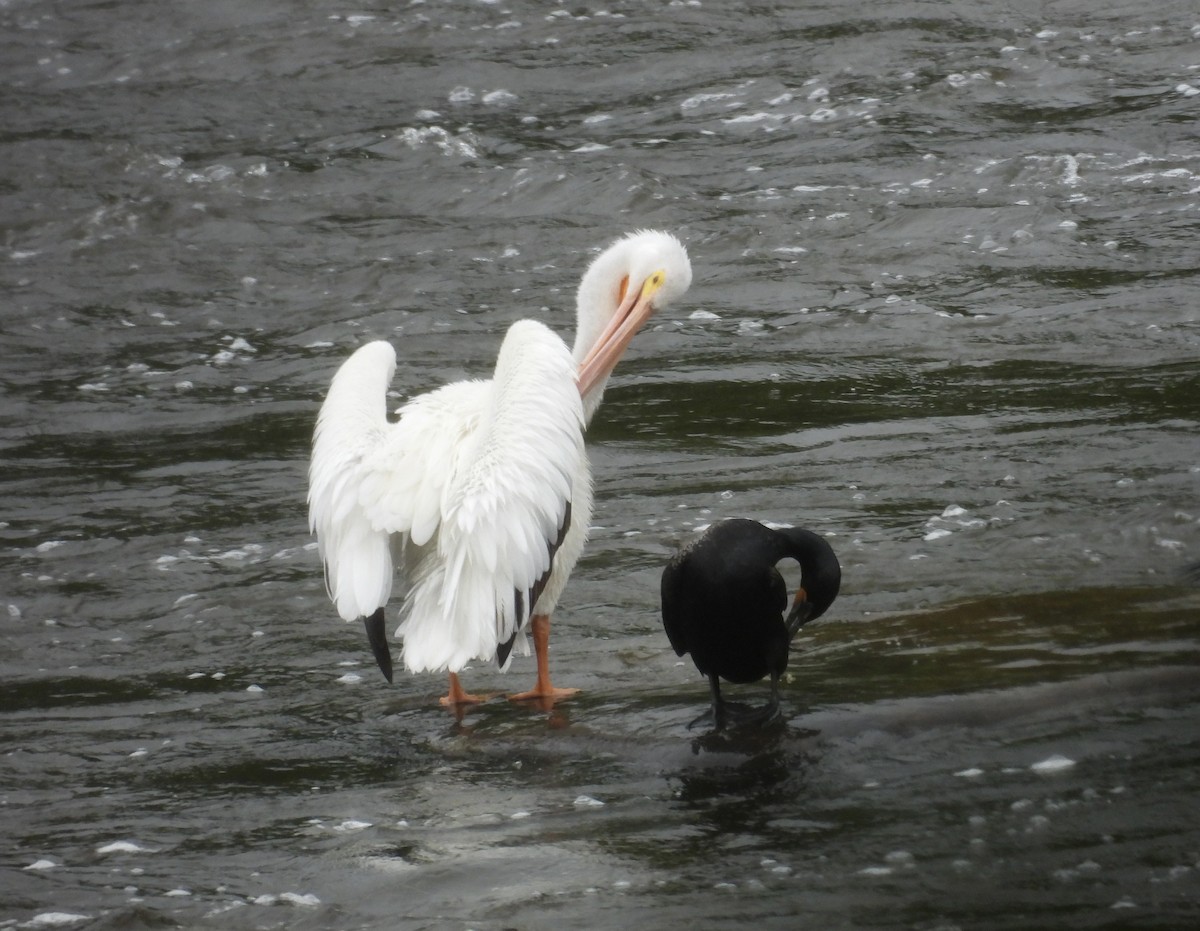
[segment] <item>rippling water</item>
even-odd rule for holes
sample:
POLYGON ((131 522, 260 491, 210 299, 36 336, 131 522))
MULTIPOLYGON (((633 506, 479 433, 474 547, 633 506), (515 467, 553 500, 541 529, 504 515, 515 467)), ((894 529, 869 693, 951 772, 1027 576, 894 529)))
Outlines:
MULTIPOLYGON (((679 927, 1191 927, 1200 917, 1200 589, 1200 286, 1200 20, 1187 4, 928 2, 821 4, 418 2, 401 5, 49 2, 0 1, 0 365, 4 572, 0 781, 0 925, 20 927, 420 928, 679 927), (570 333, 573 287, 593 250, 630 228, 670 228, 688 242, 697 276, 689 295, 634 341, 589 436, 598 500, 592 539, 555 617, 555 678, 585 691, 548 714, 493 701, 456 722, 434 705, 441 678, 379 677, 359 629, 336 622, 305 527, 305 461, 315 413, 335 366, 366 338, 389 337, 400 351, 395 400, 451 379, 487 375, 505 326, 530 315, 570 333), (670 651, 658 619, 657 577, 669 553, 696 527, 733 515, 803 524, 828 535, 844 562, 842 597, 796 644, 778 728, 716 735, 686 727, 708 700, 704 680, 670 651)), ((528 659, 507 674, 471 669, 469 687, 513 691, 533 676, 528 659)))

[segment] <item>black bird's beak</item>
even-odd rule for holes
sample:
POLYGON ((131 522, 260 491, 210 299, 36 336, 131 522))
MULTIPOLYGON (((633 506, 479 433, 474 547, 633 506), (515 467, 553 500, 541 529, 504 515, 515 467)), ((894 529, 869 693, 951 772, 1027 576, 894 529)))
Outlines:
POLYGON ((807 594, 803 588, 799 588, 794 603, 785 620, 785 625, 789 639, 794 638, 798 631, 810 618, 813 612, 813 604, 807 600, 807 594))

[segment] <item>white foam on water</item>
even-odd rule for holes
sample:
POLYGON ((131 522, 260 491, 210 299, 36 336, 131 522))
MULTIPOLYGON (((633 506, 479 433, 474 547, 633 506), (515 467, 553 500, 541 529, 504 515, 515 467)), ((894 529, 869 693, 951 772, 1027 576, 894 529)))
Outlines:
POLYGON ((1024 832, 1028 834, 1039 832, 1046 829, 1050 823, 1050 818, 1040 814, 1031 817, 1024 832))
POLYGON ((36 915, 22 927, 35 928, 60 927, 80 921, 89 920, 92 916, 66 912, 47 912, 36 915))
POLYGON ((721 120, 726 124, 755 123, 766 121, 778 121, 782 119, 779 115, 766 112, 757 112, 750 114, 744 114, 728 118, 721 120))
POLYGON ((723 101, 726 101, 737 98, 736 94, 725 92, 718 92, 714 93, 702 93, 694 95, 684 100, 680 105, 680 109, 685 111, 696 109, 706 104, 723 101))
POLYGON ((1059 754, 1055 754, 1047 758, 1031 765, 1030 769, 1034 772, 1039 773, 1055 773, 1064 771, 1073 767, 1076 765, 1076 761, 1059 754))
POLYGON ((153 848, 145 847, 131 841, 116 841, 108 844, 102 845, 96 848, 96 853, 103 855, 114 853, 149 853, 156 852, 153 848))
POLYGON ((319 898, 313 894, 302 894, 290 892, 286 892, 279 895, 279 900, 293 905, 305 907, 315 907, 321 904, 319 898))
POLYGON ((398 135, 410 148, 418 149, 428 144, 432 144, 447 156, 459 156, 467 158, 478 158, 479 154, 471 136, 454 136, 442 127, 433 126, 420 128, 406 127, 398 135))
POLYGON ((246 907, 247 903, 241 900, 237 900, 213 907, 209 911, 205 913, 205 918, 213 918, 222 915, 240 908, 246 907))

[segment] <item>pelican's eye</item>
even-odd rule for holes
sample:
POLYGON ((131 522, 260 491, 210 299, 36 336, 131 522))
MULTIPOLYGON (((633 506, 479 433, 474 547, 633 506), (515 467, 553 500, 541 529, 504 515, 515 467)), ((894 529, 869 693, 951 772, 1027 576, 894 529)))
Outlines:
POLYGON ((642 292, 644 296, 648 297, 659 291, 665 282, 666 274, 664 270, 658 270, 648 277, 643 284, 642 292))

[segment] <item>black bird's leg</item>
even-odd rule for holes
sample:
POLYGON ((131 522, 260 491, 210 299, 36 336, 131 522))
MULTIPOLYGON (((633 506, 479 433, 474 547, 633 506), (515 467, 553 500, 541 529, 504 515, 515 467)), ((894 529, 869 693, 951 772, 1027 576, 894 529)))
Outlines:
POLYGON ((724 703, 720 693, 719 676, 714 673, 709 675, 710 690, 712 697, 712 710, 713 718, 718 729, 724 727, 726 715, 724 703))
POLYGON ((770 690, 770 700, 765 710, 764 720, 772 720, 779 715, 780 711, 779 688, 779 675, 773 672, 771 675, 770 690))
POLYGON ((726 719, 726 707, 722 699, 720 692, 719 677, 715 674, 709 676, 710 688, 712 696, 712 705, 709 711, 689 723, 688 728, 691 729, 704 724, 715 724, 716 729, 722 729, 726 719))
POLYGON ((737 702, 731 703, 726 702, 721 695, 719 677, 715 674, 709 674, 709 679, 712 702, 711 709, 688 725, 689 729, 705 724, 714 724, 716 731, 724 731, 728 724, 737 727, 767 725, 780 719, 779 677, 776 673, 771 675, 770 697, 769 702, 763 707, 753 708, 737 702))

